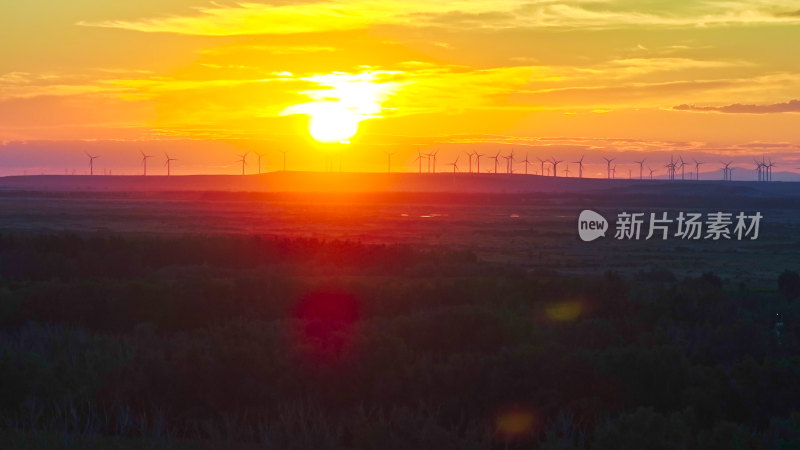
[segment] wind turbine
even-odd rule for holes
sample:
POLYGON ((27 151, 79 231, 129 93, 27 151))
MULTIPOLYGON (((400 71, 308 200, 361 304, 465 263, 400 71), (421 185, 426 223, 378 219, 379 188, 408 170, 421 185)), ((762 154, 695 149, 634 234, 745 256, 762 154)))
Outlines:
POLYGON ((653 175, 655 171, 654 169, 648 167, 648 169, 650 173, 650 180, 654 179, 653 178, 653 175))
POLYGON ((512 163, 513 157, 513 152, 511 155, 503 156, 503 157, 506 161, 506 173, 508 174, 513 173, 513 166, 512 168, 513 161, 512 163))
POLYGON ((93 175, 93 160, 99 158, 99 156, 94 156, 90 154, 88 152, 85 154, 89 157, 90 165, 90 176, 93 175))
POLYGON ((143 174, 145 177, 147 174, 147 159, 152 157, 152 155, 148 155, 141 151, 142 156, 143 174))
POLYGON ((544 176, 544 168, 545 160, 542 159, 537 157, 537 158, 540 162, 540 176, 544 176))
POLYGON ((553 166, 553 177, 557 177, 557 165, 563 161, 556 160, 555 158, 552 158, 551 162, 553 166))
POLYGON ((261 162, 262 158, 264 155, 260 153, 256 153, 257 157, 258 165, 258 172, 257 172, 260 176, 261 172, 261 168, 262 166, 261 162))
POLYGON ((681 156, 679 156, 680 166, 680 168, 682 172, 682 181, 685 180, 685 167, 686 163, 684 161, 681 156))
POLYGON ((525 165, 525 172, 524 170, 525 175, 528 175, 528 166, 531 164, 528 158, 528 152, 526 152, 526 154, 525 159, 520 162, 523 162, 525 165))
POLYGON ((579 161, 573 162, 579 165, 579 178, 582 178, 583 162, 585 155, 582 155, 582 156, 579 161))
POLYGON ((694 160, 696 168, 696 173, 695 171, 696 176, 696 180, 699 180, 699 166, 703 164, 705 164, 705 162, 701 162, 696 160, 694 160))
POLYGON ((643 177, 643 165, 646 160, 646 158, 643 159, 639 161, 633 161, 640 165, 640 181, 643 177))
POLYGON ((611 162, 616 158, 611 158, 603 157, 603 158, 607 163, 607 178, 610 179, 612 170, 611 167, 611 162))
POLYGON ((476 158, 477 168, 476 166, 477 172, 478 173, 480 173, 480 158, 484 156, 483 154, 480 154, 476 151, 474 154, 476 158))
POLYGON ((754 163, 756 164, 757 172, 757 179, 760 183, 760 181, 764 181, 764 174, 763 176, 764 169, 764 165, 760 162, 759 161, 754 159, 754 163))
POLYGON ((499 150, 495 156, 491 156, 487 157, 490 159, 494 159, 495 163, 494 164, 494 173, 496 174, 498 169, 499 159, 500 154, 499 150))
POLYGON ((616 166, 618 165, 614 165, 611 169, 611 173, 612 179, 615 179, 616 170, 616 166))
POLYGON ((283 154, 283 170, 285 173, 287 167, 286 160, 287 151, 280 151, 279 149, 279 152, 283 154))
POLYGON ((248 154, 248 152, 245 153, 241 155, 240 155, 242 166, 242 175, 245 175, 245 167, 247 163, 246 162, 246 157, 248 154))
POLYGON ((469 159, 469 163, 468 170, 469 173, 472 173, 472 162, 473 154, 468 152, 463 152, 468 155, 469 159))
POLYGON ((387 156, 387 173, 391 173, 391 157, 396 153, 394 152, 387 152, 389 151, 385 152, 387 156))
POLYGON ((167 168, 167 176, 170 176, 171 174, 171 161, 174 161, 178 159, 171 158, 165 151, 165 155, 166 159, 165 165, 167 168))
POLYGON ((458 154, 456 160, 452 163, 448 164, 453 166, 453 170, 454 176, 458 170, 458 168, 457 163, 460 158, 460 154, 458 154))
POLYGON ((666 165, 665 166, 668 170, 668 179, 672 181, 675 180, 676 169, 677 165, 675 159, 674 161, 674 156, 671 155, 670 160, 670 162, 666 165))
POLYGON ((769 163, 767 166, 767 175, 768 181, 772 181, 772 167, 776 165, 775 162, 774 164, 770 158, 769 163))
POLYGON ((423 155, 422 157, 421 151, 418 150, 418 155, 416 159, 413 161, 418 161, 419 163, 419 174, 423 173, 422 172, 422 161, 423 155))
POLYGON ((570 172, 568 162, 566 168, 564 172, 565 173, 565 177, 569 178, 569 174, 570 172))
POLYGON ((438 150, 431 154, 433 162, 433 173, 436 173, 437 162, 437 158, 438 150))
POLYGON ((723 163, 723 180, 726 181, 730 181, 731 179, 730 174, 732 169, 728 167, 732 164, 732 160, 731 162, 724 163, 726 162, 721 162, 722 165, 723 163))

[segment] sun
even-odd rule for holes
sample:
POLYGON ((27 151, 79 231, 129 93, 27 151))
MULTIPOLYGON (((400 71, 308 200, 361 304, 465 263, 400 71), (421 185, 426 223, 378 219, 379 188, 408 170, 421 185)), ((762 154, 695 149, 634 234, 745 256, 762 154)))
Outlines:
POLYGON ((330 105, 317 105, 314 110, 309 112, 309 132, 314 139, 323 143, 349 143, 349 141, 357 132, 360 118, 348 109, 337 105, 332 104, 330 105))
POLYGON ((382 118, 382 105, 399 87, 399 83, 383 79, 397 74, 393 72, 374 71, 353 74, 336 72, 328 74, 321 74, 297 79, 316 84, 318 88, 297 93, 309 97, 312 101, 287 106, 279 114, 283 116, 298 114, 308 115, 308 131, 312 138, 322 143, 347 143, 358 133, 360 121, 382 118))

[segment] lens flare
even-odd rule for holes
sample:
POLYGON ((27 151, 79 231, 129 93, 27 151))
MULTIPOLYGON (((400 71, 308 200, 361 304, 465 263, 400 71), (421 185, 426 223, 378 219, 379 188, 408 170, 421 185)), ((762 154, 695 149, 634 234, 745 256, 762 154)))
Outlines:
POLYGON ((536 413, 528 408, 518 407, 512 407, 499 412, 494 420, 495 432, 504 441, 519 440, 530 437, 536 430, 538 423, 538 418, 536 413))
POLYGON ((546 307, 545 312, 549 319, 560 322, 568 322, 573 321, 578 318, 583 311, 583 302, 576 300, 568 300, 557 302, 546 307))

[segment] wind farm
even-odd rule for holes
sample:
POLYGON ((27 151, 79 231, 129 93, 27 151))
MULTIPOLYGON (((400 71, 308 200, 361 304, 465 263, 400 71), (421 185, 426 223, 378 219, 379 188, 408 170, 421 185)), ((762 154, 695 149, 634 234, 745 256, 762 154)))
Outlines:
MULTIPOLYGON (((637 159, 581 154, 571 163, 577 166, 577 170, 570 169, 569 157, 564 160, 537 152, 538 170, 528 170, 537 166, 531 159, 531 152, 526 150, 524 160, 517 157, 514 149, 489 153, 451 151, 438 149, 424 152, 385 151, 384 174, 378 170, 351 172, 342 169, 342 155, 338 153, 339 163, 337 176, 342 181, 328 187, 322 187, 330 182, 331 162, 328 157, 325 169, 320 171, 296 169, 287 166, 287 151, 270 153, 254 152, 257 159, 253 168, 248 160, 251 151, 236 155, 230 160, 237 161, 239 180, 223 174, 210 175, 182 170, 180 174, 174 173, 172 163, 179 160, 165 151, 163 169, 155 171, 146 164, 154 156, 140 151, 141 174, 148 183, 139 183, 136 177, 124 174, 124 168, 104 165, 102 175, 97 173, 99 155, 86 154, 89 164, 84 176, 76 169, 64 169, 65 175, 29 175, 0 177, 0 189, 61 190, 209 190, 268 192, 310 191, 316 189, 354 192, 371 190, 405 192, 563 192, 617 188, 624 185, 630 191, 668 185, 709 186, 725 182, 746 186, 756 183, 778 184, 776 191, 792 191, 800 176, 791 171, 781 172, 776 176, 773 170, 780 163, 763 155, 752 159, 750 168, 743 159, 715 162, 691 158, 694 172, 685 172, 688 164, 681 155, 670 154, 660 165, 667 169, 662 176, 650 164, 659 165, 656 157, 637 159), (447 165, 451 176, 445 180, 436 170, 439 153, 454 158, 447 165), (627 167, 625 178, 617 176, 620 167, 627 167), (492 163, 487 167, 479 163, 486 157, 492 163), (453 184, 453 176, 462 182, 453 184), (274 170, 264 170, 265 163, 274 170), (500 164, 501 158, 505 164, 501 171, 500 164), (700 167, 708 167, 703 173, 700 167)), ((181 158, 182 168, 189 164, 186 158, 181 158)))

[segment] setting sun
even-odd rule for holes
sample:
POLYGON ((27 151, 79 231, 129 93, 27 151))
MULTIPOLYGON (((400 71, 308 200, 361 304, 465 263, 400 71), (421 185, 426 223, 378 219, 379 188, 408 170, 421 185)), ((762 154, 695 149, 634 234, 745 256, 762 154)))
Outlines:
POLYGON ((332 104, 329 105, 317 105, 316 111, 309 112, 309 131, 312 137, 316 140, 323 143, 348 143, 350 139, 357 133, 359 118, 346 108, 332 104))
POLYGON ((363 120, 382 117, 383 102, 398 89, 398 84, 384 79, 397 73, 369 71, 356 74, 335 72, 302 78, 301 81, 313 83, 317 89, 298 92, 309 98, 310 102, 291 105, 285 108, 280 114, 284 116, 303 114, 309 117, 308 128, 309 134, 317 141, 324 143, 347 143, 357 133, 359 124, 363 120))

